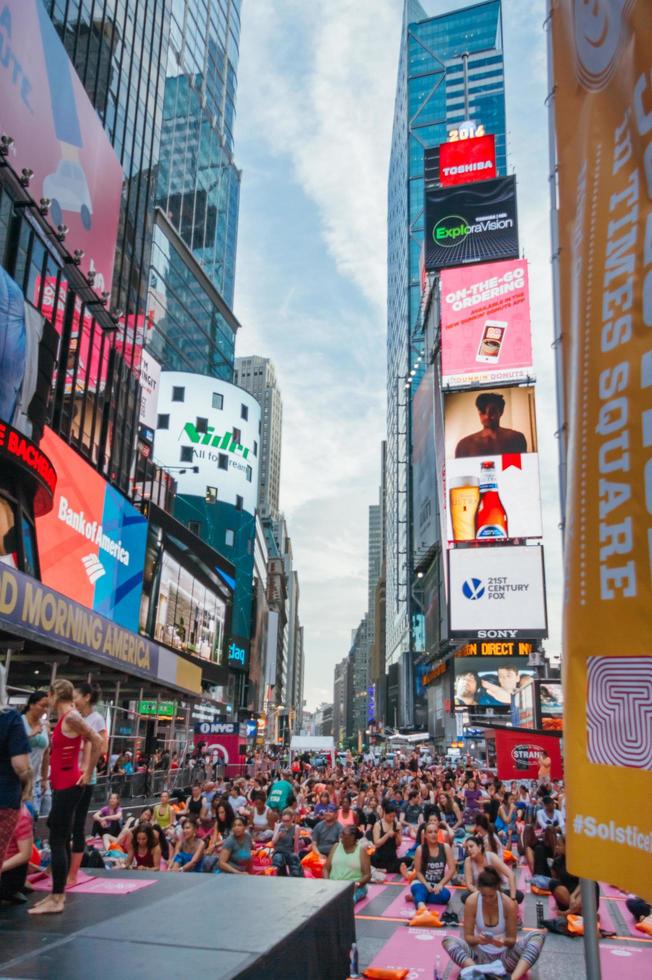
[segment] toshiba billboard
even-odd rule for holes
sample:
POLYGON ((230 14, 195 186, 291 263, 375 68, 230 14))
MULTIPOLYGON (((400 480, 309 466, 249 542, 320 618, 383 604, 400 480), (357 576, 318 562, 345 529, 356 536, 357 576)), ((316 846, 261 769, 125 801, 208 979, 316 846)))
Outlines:
POLYGON ((450 186, 493 178, 497 177, 496 161, 495 138, 492 134, 469 139, 446 142, 439 147, 440 174, 440 186, 450 186))
POLYGON ((114 489, 66 443, 46 427, 40 446, 51 461, 58 475, 53 508, 48 514, 35 519, 42 583, 97 612, 125 628, 137 631, 148 522, 118 491, 114 489))

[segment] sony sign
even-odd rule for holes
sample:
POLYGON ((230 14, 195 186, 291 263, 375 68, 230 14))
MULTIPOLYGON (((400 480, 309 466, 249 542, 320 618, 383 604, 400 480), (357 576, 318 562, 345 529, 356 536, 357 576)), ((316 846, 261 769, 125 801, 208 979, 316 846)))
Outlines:
POLYGON ((543 565, 543 548, 536 546, 516 546, 510 547, 488 546, 475 549, 455 549, 449 552, 449 594, 450 636, 474 639, 503 639, 516 640, 524 637, 543 638, 547 636, 547 625, 543 565))

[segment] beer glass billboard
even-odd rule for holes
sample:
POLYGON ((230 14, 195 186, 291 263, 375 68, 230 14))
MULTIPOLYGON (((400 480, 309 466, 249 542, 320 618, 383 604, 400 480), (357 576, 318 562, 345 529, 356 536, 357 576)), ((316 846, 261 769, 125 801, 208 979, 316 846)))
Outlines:
POLYGON ((425 265, 427 272, 490 261, 519 258, 515 177, 509 176, 455 187, 441 188, 425 187, 425 265))
POLYGON ((442 383, 445 388, 524 381, 531 378, 533 361, 529 302, 527 261, 518 260, 444 270, 441 275, 441 327, 442 383))
POLYGON ((533 387, 517 388, 494 388, 484 391, 449 392, 444 396, 447 518, 447 540, 452 542, 537 537, 542 535, 536 429, 533 387))

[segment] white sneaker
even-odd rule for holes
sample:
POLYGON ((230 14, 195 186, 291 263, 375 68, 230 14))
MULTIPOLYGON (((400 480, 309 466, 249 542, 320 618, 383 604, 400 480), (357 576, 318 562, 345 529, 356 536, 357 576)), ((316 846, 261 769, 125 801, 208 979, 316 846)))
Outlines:
POLYGON ((506 976, 506 971, 501 959, 497 959, 489 963, 475 966, 476 971, 482 975, 490 974, 500 976, 506 976))

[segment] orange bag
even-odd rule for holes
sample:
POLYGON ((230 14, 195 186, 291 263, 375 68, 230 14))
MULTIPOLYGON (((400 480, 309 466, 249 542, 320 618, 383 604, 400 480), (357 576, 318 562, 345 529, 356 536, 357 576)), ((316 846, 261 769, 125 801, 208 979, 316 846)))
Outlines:
POLYGON ((635 929, 649 936, 652 936, 652 918, 648 917, 648 918, 642 921, 635 924, 635 929))
POLYGON ((323 878, 323 871, 326 861, 324 857, 311 851, 301 860, 302 867, 311 871, 314 878, 323 878))
POLYGON ((368 967, 363 972, 363 977, 373 980, 404 980, 409 974, 409 969, 405 968, 382 968, 368 967))
POLYGON ((438 912, 422 909, 416 913, 416 914, 409 922, 410 927, 442 928, 443 924, 441 920, 438 912))
POLYGON ((570 934, 580 936, 584 935, 583 917, 578 915, 568 914, 567 919, 567 927, 570 934))
POLYGON ((543 896, 548 896, 552 893, 548 890, 542 889, 535 885, 531 885, 531 893, 536 895, 543 896))
POLYGON ((512 863, 516 862, 516 858, 510 849, 505 849, 503 852, 503 861, 506 863, 512 863))

